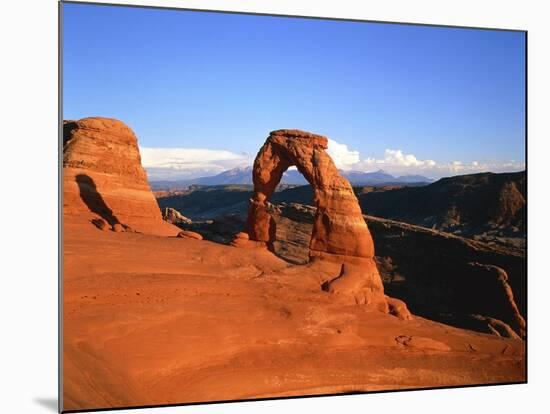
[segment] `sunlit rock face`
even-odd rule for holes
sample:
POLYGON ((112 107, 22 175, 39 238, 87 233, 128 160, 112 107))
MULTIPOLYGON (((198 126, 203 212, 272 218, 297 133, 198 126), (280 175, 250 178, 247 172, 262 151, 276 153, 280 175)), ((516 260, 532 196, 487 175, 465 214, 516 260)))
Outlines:
POLYGON ((160 235, 178 235, 179 229, 163 220, 158 204, 151 190, 142 164, 136 135, 126 124, 116 119, 97 117, 91 117, 73 121, 65 121, 63 125, 63 138, 64 214, 81 218, 89 221, 102 219, 107 222, 111 229, 117 228, 130 229, 144 233, 160 235))

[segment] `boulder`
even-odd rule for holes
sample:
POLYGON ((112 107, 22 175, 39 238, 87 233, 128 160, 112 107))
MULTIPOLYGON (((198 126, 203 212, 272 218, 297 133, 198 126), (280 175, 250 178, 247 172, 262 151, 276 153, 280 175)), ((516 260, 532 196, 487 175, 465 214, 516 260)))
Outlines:
POLYGON ((163 219, 168 222, 175 225, 189 225, 193 223, 192 220, 184 216, 178 211, 173 208, 168 207, 164 209, 163 215, 163 219))
POLYGON ((236 234, 235 235, 233 239, 230 243, 231 246, 238 247, 248 247, 249 245, 249 237, 248 233, 244 232, 240 232, 236 234))
POLYGON ((115 223, 112 227, 112 230, 115 232, 124 232, 125 230, 124 226, 123 225, 119 223, 115 223))
POLYGON ((237 239, 245 240, 249 240, 249 236, 248 233, 244 232, 240 232, 235 235, 236 240, 237 239))
POLYGON ((99 229, 105 231, 109 229, 109 225, 104 219, 100 218, 95 218, 91 220, 92 224, 93 224, 99 229))
POLYGON ((202 235, 196 232, 185 230, 181 231, 177 234, 177 237, 182 238, 188 238, 198 240, 203 240, 203 239, 202 235))

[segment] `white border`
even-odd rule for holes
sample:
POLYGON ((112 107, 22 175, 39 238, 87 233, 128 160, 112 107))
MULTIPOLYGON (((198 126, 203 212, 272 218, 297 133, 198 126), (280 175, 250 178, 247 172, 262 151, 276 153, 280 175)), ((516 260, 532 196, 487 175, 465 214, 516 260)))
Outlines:
MULTIPOLYGON (((3 397, 0 406, 2 412, 53 412, 52 405, 57 393, 57 74, 57 0, 12 0, 3 3, 0 15, 0 38, 2 42, 2 64, 0 68, 0 92, 2 119, 0 161, 2 184, 1 225, 1 260, 2 370, 3 397)), ((452 1, 404 0, 383 1, 231 0, 148 0, 119 1, 123 3, 314 16, 519 29, 529 31, 529 146, 528 150, 529 198, 529 385, 520 385, 304 399, 120 411, 142 413, 220 413, 337 412, 367 410, 374 412, 421 411, 427 413, 453 413, 498 411, 502 413, 516 413, 545 406, 548 365, 548 312, 546 306, 548 283, 545 256, 546 250, 548 191, 548 119, 549 29, 543 1, 473 0, 452 1)))

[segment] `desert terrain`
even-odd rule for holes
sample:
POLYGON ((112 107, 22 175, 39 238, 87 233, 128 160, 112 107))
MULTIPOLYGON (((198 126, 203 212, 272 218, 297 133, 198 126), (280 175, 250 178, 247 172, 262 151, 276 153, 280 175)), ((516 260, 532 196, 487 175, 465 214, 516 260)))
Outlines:
MULTIPOLYGON (((521 248, 505 243, 491 243, 409 223, 366 215, 359 209, 366 203, 337 172, 323 150, 323 137, 292 130, 274 131, 261 149, 253 169, 254 187, 251 195, 217 207, 223 212, 213 218, 189 219, 183 209, 165 212, 176 205, 162 205, 162 199, 193 196, 192 191, 155 198, 140 160, 137 139, 131 129, 119 121, 102 117, 64 122, 63 249, 63 409, 73 410, 389 390, 525 382, 525 255, 521 248), (270 204, 281 194, 274 191, 288 165, 293 163, 315 188, 314 206, 286 201, 270 204)), ((473 232, 475 228, 462 225, 461 231, 473 232)), ((524 206, 514 202, 514 214, 524 206)), ((508 190, 518 199, 516 188, 508 190)))

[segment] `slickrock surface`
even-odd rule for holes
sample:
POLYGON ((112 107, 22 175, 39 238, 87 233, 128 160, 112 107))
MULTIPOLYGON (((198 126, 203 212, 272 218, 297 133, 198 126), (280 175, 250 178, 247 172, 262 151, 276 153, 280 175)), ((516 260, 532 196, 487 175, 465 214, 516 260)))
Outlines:
POLYGON ((124 232, 101 231, 71 215, 65 219, 64 243, 64 409, 75 409, 257 398, 275 396, 302 395, 525 381, 524 342, 455 328, 415 316, 413 320, 402 320, 392 315, 341 301, 339 297, 321 290, 321 284, 339 275, 340 266, 330 262, 316 262, 300 266, 290 265, 264 249, 242 249, 207 241, 124 232))
POLYGON ((142 166, 136 136, 130 128, 120 121, 108 118, 92 117, 74 121, 64 121, 63 153, 64 193, 63 206, 65 215, 74 215, 86 218, 90 221, 96 219, 104 219, 112 228, 116 224, 126 225, 139 232, 162 235, 177 235, 179 229, 163 221, 160 210, 147 181, 146 173, 142 166))

